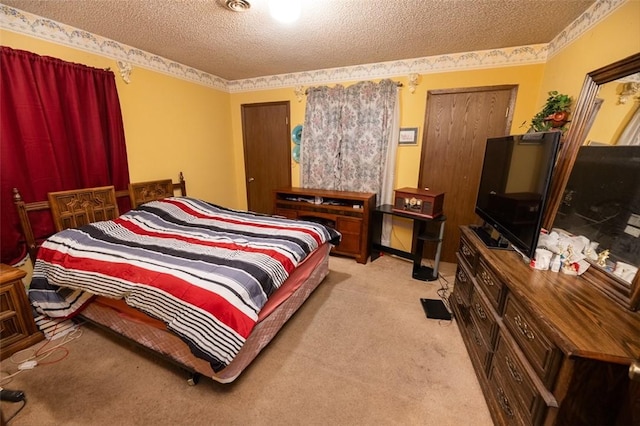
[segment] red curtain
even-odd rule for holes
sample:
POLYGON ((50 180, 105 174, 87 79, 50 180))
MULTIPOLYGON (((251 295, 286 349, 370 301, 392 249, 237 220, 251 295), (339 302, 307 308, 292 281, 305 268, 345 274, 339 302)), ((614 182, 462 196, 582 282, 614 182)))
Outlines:
MULTIPOLYGON (((20 259, 26 252, 16 211, 13 204, 12 188, 18 188, 25 202, 46 200, 48 192, 114 184, 117 190, 127 188, 129 177, 122 116, 113 72, 89 67, 6 47, 0 45, 0 171, 1 259, 3 263, 12 263, 20 259)), ((53 233, 51 216, 47 213, 33 215, 34 235, 43 237, 53 233)))

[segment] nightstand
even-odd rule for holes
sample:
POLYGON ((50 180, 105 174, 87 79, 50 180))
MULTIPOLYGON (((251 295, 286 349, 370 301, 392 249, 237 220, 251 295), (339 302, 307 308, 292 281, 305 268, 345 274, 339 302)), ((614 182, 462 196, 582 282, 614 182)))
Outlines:
POLYGON ((29 347, 44 339, 44 335, 39 331, 34 321, 31 308, 22 279, 26 274, 23 270, 0 263, 0 359, 4 359, 19 351, 29 347))

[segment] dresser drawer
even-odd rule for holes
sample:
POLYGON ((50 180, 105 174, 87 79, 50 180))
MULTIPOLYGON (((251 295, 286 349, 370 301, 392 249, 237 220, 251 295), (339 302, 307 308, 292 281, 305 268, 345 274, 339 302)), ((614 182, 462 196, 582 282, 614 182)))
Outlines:
POLYGON ((472 279, 469 275, 465 267, 464 268, 460 263, 457 268, 455 279, 454 289, 463 299, 466 304, 469 305, 471 301, 471 297, 473 290, 473 284, 472 279))
POLYGON ((503 318, 504 322, 533 368, 547 388, 551 388, 555 380, 556 375, 561 357, 561 352, 550 340, 544 333, 542 329, 534 318, 516 299, 511 293, 506 297, 505 308, 505 312, 503 318))
POLYGON ((341 242, 331 250, 339 253, 356 254, 360 252, 361 244, 361 240, 360 235, 354 234, 349 234, 343 233, 342 235, 341 242))
POLYGON ((477 325, 485 341, 492 348, 495 340, 495 335, 497 331, 497 324, 496 317, 492 310, 479 292, 473 292, 471 299, 470 309, 477 325))
POLYGON ((500 374, 506 387, 512 390, 512 392, 521 410, 521 416, 530 424, 539 424, 545 415, 548 405, 557 406, 557 402, 553 396, 548 390, 544 388, 541 382, 528 366, 527 362, 522 359, 522 354, 512 346, 513 344, 508 336, 501 331, 498 335, 496 346, 491 368, 500 370, 500 374))
POLYGON ((507 386, 504 379, 503 379, 501 370, 497 368, 492 368, 489 377, 489 384, 494 397, 500 408, 500 414, 503 420, 504 421, 500 424, 521 426, 529 423, 521 417, 521 413, 517 402, 517 398, 513 393, 512 389, 507 386))
POLYGON ((282 216, 291 219, 297 219, 297 211, 289 209, 276 207, 274 213, 274 214, 278 216, 282 216))
POLYGON ((476 279, 480 287, 484 290, 485 294, 490 302, 499 315, 503 312, 504 301, 507 289, 504 285, 494 274, 481 257, 478 262, 476 279))
POLYGON ((21 332, 22 327, 16 315, 6 316, 4 311, 2 315, 6 317, 1 319, 0 320, 0 337, 3 346, 8 346, 17 341, 25 337, 25 334, 21 332))
POLYGON ((340 244, 336 246, 333 250, 338 253, 357 254, 361 252, 361 240, 362 220, 354 218, 347 218, 339 216, 336 219, 336 229, 342 234, 342 238, 340 244))
POLYGON ((459 249, 459 253, 466 263, 472 275, 475 276, 478 257, 478 253, 473 247, 466 239, 464 236, 461 236, 459 249))
POLYGON ((336 220, 337 220, 337 230, 342 233, 352 233, 360 235, 362 231, 362 226, 363 220, 355 218, 350 218, 342 217, 338 216, 336 220))
POLYGON ((487 375, 491 361, 492 352, 492 348, 484 338, 479 326, 477 324, 472 310, 470 310, 471 314, 471 320, 468 327, 469 337, 470 335, 470 342, 482 366, 483 370, 487 375))
POLYGON ((459 293, 458 289, 454 289, 453 293, 451 295, 448 300, 454 312, 459 327, 466 328, 470 326, 471 320, 468 303, 463 300, 459 293))

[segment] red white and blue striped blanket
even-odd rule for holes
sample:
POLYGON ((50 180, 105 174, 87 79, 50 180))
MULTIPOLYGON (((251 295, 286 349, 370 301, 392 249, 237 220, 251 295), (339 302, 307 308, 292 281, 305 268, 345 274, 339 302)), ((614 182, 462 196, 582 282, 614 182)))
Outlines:
POLYGON ((317 223, 292 220, 227 209, 192 198, 176 197, 147 203, 113 220, 98 222, 76 229, 64 230, 49 238, 39 250, 29 294, 35 310, 51 317, 68 317, 78 313, 94 294, 123 299, 130 305, 162 321, 188 344, 194 354, 210 362, 214 371, 220 371, 232 361, 256 323, 260 311, 267 299, 308 255, 325 242, 338 244, 341 236, 337 231, 317 223))

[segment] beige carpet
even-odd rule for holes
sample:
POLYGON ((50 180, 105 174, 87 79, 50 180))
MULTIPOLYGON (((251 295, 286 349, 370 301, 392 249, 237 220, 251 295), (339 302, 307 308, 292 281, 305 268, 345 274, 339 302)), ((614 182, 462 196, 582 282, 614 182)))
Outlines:
MULTIPOLYGON (((42 365, 19 374, 3 387, 25 391, 28 405, 8 424, 13 425, 404 425, 488 425, 493 424, 455 322, 426 319, 419 298, 436 298, 440 283, 412 280, 410 263, 390 256, 385 256, 364 266, 351 259, 332 257, 330 263, 331 273, 301 309, 236 382, 224 386, 203 377, 197 386, 187 386, 185 373, 178 368, 90 326, 82 326, 83 336, 65 346, 70 352, 65 359, 52 365, 42 365)), ((455 265, 442 264, 441 271, 452 287, 455 265)), ((2 402, 1 409, 6 419, 20 404, 2 402)), ((2 364, 2 377, 16 371, 17 366, 6 359, 2 364)))

